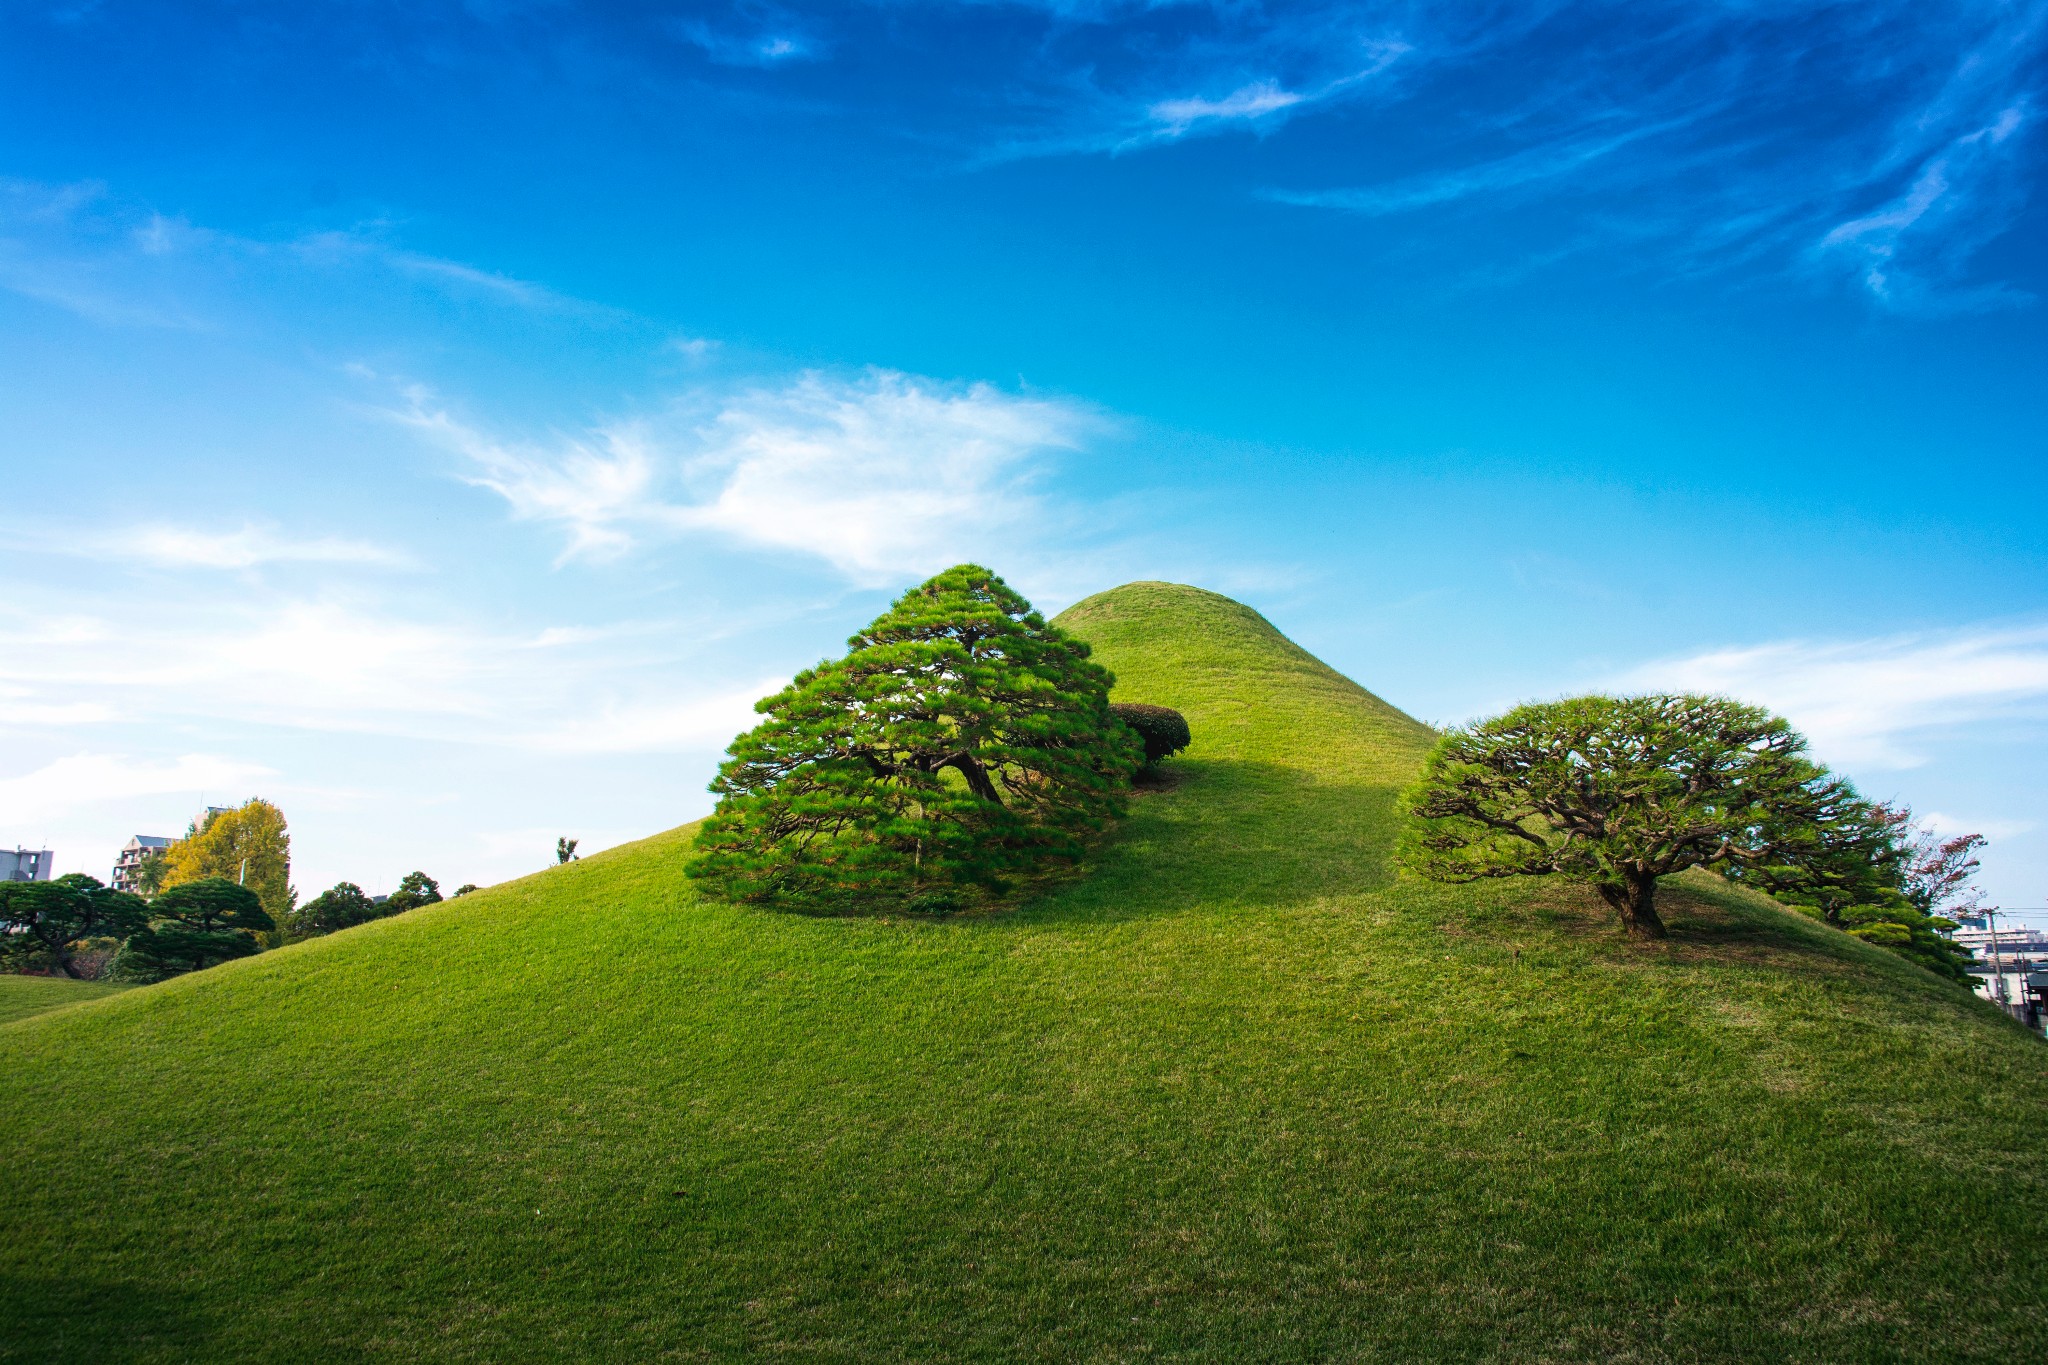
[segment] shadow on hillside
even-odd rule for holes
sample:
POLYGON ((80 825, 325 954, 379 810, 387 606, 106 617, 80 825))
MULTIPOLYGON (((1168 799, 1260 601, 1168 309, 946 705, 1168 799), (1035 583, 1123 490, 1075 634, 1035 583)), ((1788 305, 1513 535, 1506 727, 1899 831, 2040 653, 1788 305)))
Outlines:
POLYGON ((1089 859, 1078 875, 1044 887, 1009 913, 1035 924, 1064 920, 1115 922, 1177 912, 1195 905, 1277 906, 1381 889, 1393 881, 1391 854, 1398 823, 1394 808, 1399 787, 1323 780, 1294 767, 1254 761, 1211 759, 1173 762, 1158 782, 1134 798, 1129 817, 1089 859))
POLYGON ((1611 953, 1649 955, 1685 964, 1741 964, 1833 974, 1892 967, 1916 979, 1937 980, 1901 957, 1871 947, 1838 930, 1706 874, 1684 874, 1660 882, 1657 905, 1670 933, 1663 941, 1632 940, 1624 933, 1615 914, 1591 889, 1556 877, 1513 880, 1501 883, 1492 896, 1463 914, 1463 932, 1496 936, 1504 943, 1526 942, 1527 931, 1535 927, 1611 953))
POLYGON ((0 1318, 6 1325, 0 1339, 0 1360, 8 1363, 91 1362, 95 1365, 118 1365, 122 1362, 193 1359, 214 1334, 213 1323, 191 1297, 156 1286, 132 1283, 44 1279, 0 1273, 0 1318))
POLYGON ((1905 958, 1868 946, 1852 936, 1809 917, 1727 885, 1689 879, 1668 881, 1659 887, 1676 954, 1682 957, 1710 955, 1719 960, 1744 960, 1782 964, 1788 955, 1837 969, 1866 966, 1872 961, 1905 963, 1905 958))

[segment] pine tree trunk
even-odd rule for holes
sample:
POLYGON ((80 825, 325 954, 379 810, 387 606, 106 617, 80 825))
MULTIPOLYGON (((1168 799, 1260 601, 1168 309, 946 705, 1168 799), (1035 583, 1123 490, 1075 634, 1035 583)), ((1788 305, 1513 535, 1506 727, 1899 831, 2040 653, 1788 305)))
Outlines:
POLYGON ((1630 871, 1623 874, 1624 880, 1618 884, 1604 883, 1597 887, 1603 899, 1617 911, 1628 933, 1636 937, 1659 939, 1667 937, 1667 929, 1654 907, 1657 877, 1650 874, 1630 871))
POLYGON ((971 791, 977 798, 999 805, 1003 804, 1001 797, 986 771, 976 759, 967 754, 957 754, 939 766, 953 766, 963 775, 971 791))

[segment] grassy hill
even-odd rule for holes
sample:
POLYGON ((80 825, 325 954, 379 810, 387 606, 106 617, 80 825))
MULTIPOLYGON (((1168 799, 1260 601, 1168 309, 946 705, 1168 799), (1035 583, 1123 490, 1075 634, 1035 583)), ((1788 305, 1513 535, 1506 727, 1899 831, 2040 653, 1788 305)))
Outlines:
POLYGON ((1119 697, 1181 707, 1197 736, 1172 789, 1147 794, 1088 875, 1008 914, 941 921, 803 918, 700 902, 681 875, 687 828, 421 912, 0 1029, 0 1142, 9 1176, 0 1227, 0 1361, 656 1361, 770 1355, 807 1360, 2048 1359, 2047 1050, 1993 1011, 1894 957, 1702 877, 1668 890, 1669 944, 1624 943, 1594 902, 1550 883, 1449 890, 1396 881, 1387 864, 1395 795, 1430 738, 1426 729, 1304 654, 1248 609, 1197 589, 1138 583, 1086 601, 1062 617, 1120 677, 1119 697))
POLYGON ((62 977, 0 975, 0 1025, 64 1006, 113 994, 125 988, 120 984, 78 981, 62 977))

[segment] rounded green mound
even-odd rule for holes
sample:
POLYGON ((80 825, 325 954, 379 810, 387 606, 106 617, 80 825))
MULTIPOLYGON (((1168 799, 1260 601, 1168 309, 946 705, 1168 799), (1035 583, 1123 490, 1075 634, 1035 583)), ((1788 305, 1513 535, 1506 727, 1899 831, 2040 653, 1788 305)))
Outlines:
POLYGON ((686 829, 459 900, 0 1029, 0 1117, 11 1183, 0 1225, 0 1359, 88 1361, 858 1359, 2028 1359, 2044 1354, 2048 1052, 2004 1018, 1902 960, 1704 877, 1667 890, 1668 943, 1626 943, 1598 902, 1544 882, 1441 889, 1393 878, 1394 803, 1432 733, 1307 655, 1246 607, 1192 588, 1139 583, 1084 601, 1061 618, 1118 677, 1117 696, 1181 710, 1195 740, 1078 878, 1008 912, 944 920, 814 919, 699 901, 684 877, 686 829))

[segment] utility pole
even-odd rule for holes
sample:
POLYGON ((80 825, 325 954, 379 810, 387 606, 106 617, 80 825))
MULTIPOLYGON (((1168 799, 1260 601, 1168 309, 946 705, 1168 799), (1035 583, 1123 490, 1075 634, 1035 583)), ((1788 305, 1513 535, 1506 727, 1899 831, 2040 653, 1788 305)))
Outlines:
POLYGON ((1991 933, 1993 952, 1997 999, 2001 1005, 2009 1005, 2009 997, 2002 965, 2002 953, 1996 923, 1999 910, 1994 907, 1986 911, 1991 933))

